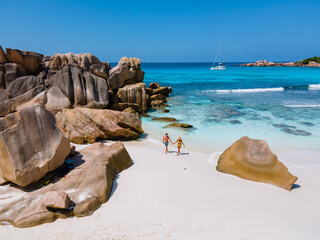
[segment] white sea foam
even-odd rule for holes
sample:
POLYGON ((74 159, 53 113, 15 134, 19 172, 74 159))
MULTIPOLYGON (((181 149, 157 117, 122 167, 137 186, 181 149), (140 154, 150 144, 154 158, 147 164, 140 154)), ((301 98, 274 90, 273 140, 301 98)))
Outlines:
POLYGON ((149 142, 154 143, 161 144, 161 141, 158 140, 153 138, 147 137, 149 138, 147 138, 149 142))
POLYGON ((310 84, 308 88, 308 90, 320 90, 320 84, 310 84))
POLYGON ((280 88, 261 88, 245 89, 238 89, 222 90, 213 90, 217 93, 249 93, 266 92, 275 92, 284 91, 284 88, 282 87, 278 87, 280 88))
POLYGON ((320 108, 320 105, 284 105, 285 107, 294 108, 320 108))

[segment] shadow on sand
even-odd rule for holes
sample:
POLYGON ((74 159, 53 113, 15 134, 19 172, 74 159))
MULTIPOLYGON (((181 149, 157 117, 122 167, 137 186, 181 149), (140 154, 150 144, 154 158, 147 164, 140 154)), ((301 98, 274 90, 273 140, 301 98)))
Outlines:
POLYGON ((296 189, 302 187, 298 184, 293 184, 292 189, 290 190, 296 189))

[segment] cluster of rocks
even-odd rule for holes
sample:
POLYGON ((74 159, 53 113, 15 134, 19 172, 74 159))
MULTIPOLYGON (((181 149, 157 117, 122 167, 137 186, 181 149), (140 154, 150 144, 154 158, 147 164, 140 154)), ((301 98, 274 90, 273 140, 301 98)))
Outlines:
POLYGON ((141 70, 141 59, 122 57, 116 67, 111 68, 110 63, 102 62, 96 57, 89 53, 76 54, 70 53, 47 56, 38 53, 6 48, 5 53, 0 46, 0 117, 21 110, 26 107, 39 104, 45 109, 56 115, 59 128, 68 136, 71 141, 76 143, 93 142, 98 138, 103 139, 136 139, 143 132, 142 128, 133 125, 141 123, 138 115, 147 112, 148 107, 157 108, 166 106, 166 99, 173 90, 169 87, 160 87, 158 83, 151 83, 148 89, 143 82, 145 72, 141 70), (104 115, 104 124, 95 122, 90 115, 104 115), (82 109, 94 109, 91 111, 82 109))
POLYGON ((163 112, 168 112, 168 109, 167 111, 163 108, 168 106, 166 102, 168 101, 166 99, 172 91, 171 87, 161 87, 158 83, 154 82, 153 82, 149 84, 149 88, 146 88, 147 99, 147 103, 149 107, 156 109, 162 108, 165 111, 163 112))
POLYGON ((101 143, 96 143, 78 152, 70 143, 94 143, 98 139, 127 140, 139 138, 143 131, 139 114, 145 112, 149 106, 155 107, 157 99, 165 102, 165 98, 172 92, 171 88, 165 87, 147 88, 143 82, 144 76, 139 59, 123 57, 115 67, 111 68, 110 63, 102 62, 90 53, 76 54, 71 53, 46 56, 38 53, 7 48, 4 52, 0 45, 0 203, 0 224, 12 224, 18 227, 28 227, 70 216, 84 216, 90 214, 109 198, 115 176, 132 164, 130 156, 120 142, 107 146, 101 143))
MULTIPOLYGON (((131 158, 120 141, 108 147, 102 143, 96 143, 79 152, 75 152, 75 147, 70 145, 70 141, 58 127, 54 114, 39 104, 35 104, 10 114, 0 119, 0 202, 1 206, 0 213, 0 224, 6 224, 10 223, 18 227, 29 227, 47 222, 51 222, 58 218, 64 218, 70 216, 84 216, 89 215, 102 204, 108 200, 116 174, 129 167, 132 163, 131 158)), ((135 131, 142 131, 141 126, 134 123, 135 131)), ((93 109, 83 108, 85 110, 96 111, 93 109)), ((120 131, 114 125, 114 131, 120 131)), ((132 131, 125 128, 123 131, 132 131)), ((108 119, 112 119, 116 116, 112 116, 108 119)), ((125 120, 119 118, 120 122, 125 120)))
POLYGON ((254 63, 247 63, 241 64, 241 66, 256 67, 265 67, 280 66, 295 67, 293 66, 300 67, 304 66, 309 67, 320 67, 320 63, 318 63, 314 61, 309 61, 308 64, 304 64, 300 62, 275 62, 264 60, 263 61, 259 60, 254 63))

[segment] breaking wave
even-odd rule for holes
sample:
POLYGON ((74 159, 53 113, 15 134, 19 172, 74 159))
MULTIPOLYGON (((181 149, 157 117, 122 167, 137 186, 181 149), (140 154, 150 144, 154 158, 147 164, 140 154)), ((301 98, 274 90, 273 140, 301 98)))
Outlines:
POLYGON ((320 90, 320 84, 309 84, 311 85, 307 85, 291 86, 286 87, 266 88, 262 88, 242 89, 231 89, 213 90, 209 90, 209 92, 214 92, 219 94, 232 93, 251 93, 268 92, 272 92, 291 91, 297 91, 320 90))

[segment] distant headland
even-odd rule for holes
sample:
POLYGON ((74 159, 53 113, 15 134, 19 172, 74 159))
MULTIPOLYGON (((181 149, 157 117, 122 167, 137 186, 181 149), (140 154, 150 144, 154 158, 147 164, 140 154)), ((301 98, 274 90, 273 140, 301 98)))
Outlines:
POLYGON ((260 60, 255 62, 256 63, 246 63, 240 65, 250 67, 254 66, 255 67, 262 67, 281 66, 292 67, 296 66, 301 67, 320 67, 320 57, 315 57, 309 58, 296 62, 274 62, 265 60, 263 61, 260 60))

